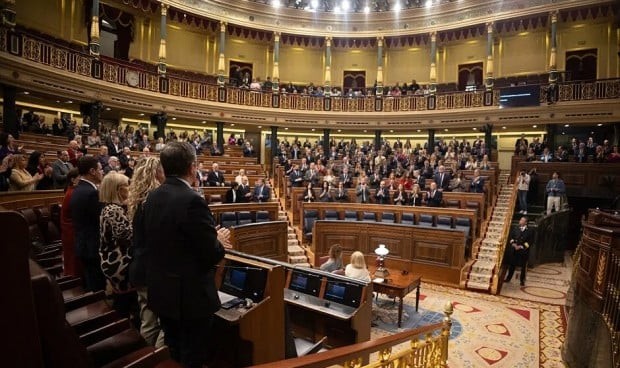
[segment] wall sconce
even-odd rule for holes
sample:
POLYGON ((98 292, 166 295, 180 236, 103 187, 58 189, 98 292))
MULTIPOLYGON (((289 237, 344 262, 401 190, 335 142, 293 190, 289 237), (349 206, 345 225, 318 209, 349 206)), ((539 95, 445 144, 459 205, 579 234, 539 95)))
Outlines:
POLYGON ((376 266, 375 277, 380 278, 384 278, 389 275, 389 272, 385 266, 385 256, 389 254, 389 251, 384 244, 379 244, 374 253, 378 256, 376 262, 376 266))

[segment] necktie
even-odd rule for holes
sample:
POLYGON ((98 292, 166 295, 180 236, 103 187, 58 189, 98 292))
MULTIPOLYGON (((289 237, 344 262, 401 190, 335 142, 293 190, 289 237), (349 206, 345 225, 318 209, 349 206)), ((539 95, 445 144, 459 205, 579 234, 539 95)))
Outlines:
POLYGON ((443 182, 444 174, 442 173, 440 177, 440 187, 442 186, 443 182))

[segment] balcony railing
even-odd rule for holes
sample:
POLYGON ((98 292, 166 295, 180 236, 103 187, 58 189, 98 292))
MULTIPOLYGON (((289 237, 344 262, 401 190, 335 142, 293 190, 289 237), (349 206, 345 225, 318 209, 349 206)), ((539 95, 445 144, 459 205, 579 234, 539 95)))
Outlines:
MULTIPOLYGON (((24 30, 12 31, 6 28, 0 28, 0 52, 12 54, 31 62, 51 66, 63 71, 120 85, 127 85, 127 73, 138 73, 138 82, 134 87, 141 90, 192 99, 264 108, 273 108, 289 110, 342 112, 342 113, 363 112, 405 112, 435 110, 471 109, 499 105, 499 90, 443 93, 429 96, 410 95, 397 97, 386 96, 340 97, 317 97, 300 94, 292 94, 255 91, 228 86, 224 87, 205 81, 213 76, 204 75, 198 80, 191 80, 191 74, 185 75, 170 73, 166 76, 158 75, 154 68, 149 68, 142 63, 132 63, 104 57, 96 58, 68 45, 62 45, 56 40, 51 40, 24 30)), ((620 98, 620 79, 608 79, 588 82, 565 82, 558 85, 557 102, 611 99, 620 98)), ((547 103, 548 85, 540 85, 540 103, 547 103)))

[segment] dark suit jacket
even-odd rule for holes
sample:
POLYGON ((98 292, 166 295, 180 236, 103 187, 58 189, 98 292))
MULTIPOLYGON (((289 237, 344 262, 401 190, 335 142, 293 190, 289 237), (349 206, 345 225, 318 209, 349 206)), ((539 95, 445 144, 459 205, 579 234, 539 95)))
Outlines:
POLYGON ((204 199, 178 178, 168 177, 165 182, 148 196, 144 206, 142 226, 133 231, 142 239, 148 248, 146 278, 149 296, 149 307, 158 315, 177 320, 188 321, 207 318, 220 308, 220 303, 215 283, 215 266, 224 256, 224 249, 217 239, 214 219, 204 199))
POLYGON ((431 191, 428 192, 427 201, 427 206, 432 207, 440 207, 442 203, 442 192, 438 190, 436 190, 434 196, 431 196, 431 191))
POLYGON ((291 173, 289 176, 289 178, 291 182, 291 186, 294 187, 301 187, 303 183, 303 175, 301 171, 299 169, 297 172, 293 171, 291 173), (297 180, 300 179, 302 180, 297 180))
POLYGON ((441 174, 439 173, 435 174, 434 179, 434 180, 437 184, 437 188, 439 189, 448 190, 451 178, 451 177, 450 173, 444 172, 443 175, 443 182, 441 179, 441 174))
POLYGON ((209 186, 221 186, 225 182, 223 173, 220 171, 218 171, 218 175, 216 176, 215 172, 211 171, 208 173, 207 180, 209 186))
POLYGON ((379 187, 376 191, 374 196, 377 204, 392 204, 388 202, 390 201, 389 194, 389 190, 387 186, 383 188, 379 187))
POLYGON ((348 202, 348 194, 346 189, 343 189, 342 193, 340 193, 338 189, 336 189, 334 194, 335 198, 336 201, 341 202, 348 202))
POLYGON ((479 193, 483 193, 484 191, 484 179, 480 177, 475 182, 473 178, 472 179, 470 186, 470 192, 479 193))
POLYGON ((242 202, 250 202, 251 198, 251 189, 248 185, 244 187, 243 188, 240 184, 238 188, 238 193, 241 197, 239 201, 242 202), (247 194, 250 194, 248 197, 247 194))
POLYGON ((511 244, 507 246, 507 250, 506 254, 508 259, 507 260, 508 263, 517 266, 523 265, 527 260, 529 255, 529 251, 531 247, 534 240, 534 230, 526 226, 524 231, 521 231, 520 227, 516 226, 511 230, 510 239, 511 244), (524 249, 515 250, 512 245, 513 244, 519 245, 524 247, 524 249))
POLYGON ((98 260, 99 256, 100 235, 99 230, 99 225, 100 205, 98 195, 98 191, 89 183, 80 179, 80 181, 73 191, 69 205, 73 222, 73 226, 75 234, 75 252, 78 257, 83 259, 98 260))
POLYGON ((229 188, 226 193, 225 196, 225 203, 241 203, 242 201, 242 197, 241 199, 242 193, 237 189, 235 189, 229 188), (233 191, 237 192, 236 193, 236 198, 233 199, 233 191))
POLYGON ((269 201, 271 193, 270 194, 271 190, 270 187, 266 186, 263 186, 261 191, 261 186, 255 186, 253 196, 253 200, 256 201, 260 201, 262 202, 269 201), (258 197, 262 195, 261 199, 258 197))

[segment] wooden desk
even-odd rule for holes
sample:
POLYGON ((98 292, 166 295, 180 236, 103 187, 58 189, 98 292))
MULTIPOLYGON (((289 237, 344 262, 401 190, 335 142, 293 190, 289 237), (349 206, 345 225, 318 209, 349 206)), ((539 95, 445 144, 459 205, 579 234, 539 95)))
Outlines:
MULTIPOLYGON (((403 306, 403 300, 405 296, 415 289, 416 289, 416 301, 415 310, 418 311, 419 300, 420 292, 421 276, 416 274, 408 273, 405 276, 400 270, 388 269, 389 275, 384 279, 388 282, 377 282, 373 280, 373 291, 377 292, 377 298, 379 293, 385 294, 390 297, 399 299, 398 314, 398 326, 400 329, 401 325, 403 306)), ((368 267, 370 274, 373 275, 375 271, 375 267, 374 266, 368 267)))

